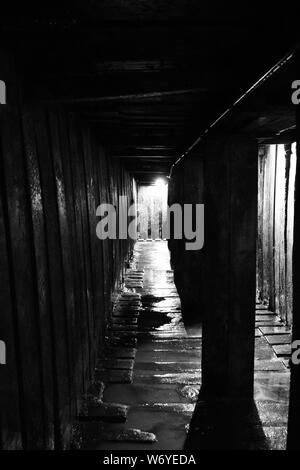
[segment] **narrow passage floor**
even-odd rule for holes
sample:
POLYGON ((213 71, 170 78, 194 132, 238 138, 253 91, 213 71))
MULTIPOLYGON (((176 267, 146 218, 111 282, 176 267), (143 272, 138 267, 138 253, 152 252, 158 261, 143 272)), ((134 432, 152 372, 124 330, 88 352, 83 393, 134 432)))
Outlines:
MULTIPOLYGON (((125 286, 116 303, 106 339, 105 349, 100 351, 95 382, 91 388, 83 413, 79 418, 81 435, 81 449, 126 450, 179 450, 184 448, 201 384, 201 330, 195 331, 192 336, 187 335, 181 318, 180 301, 173 280, 173 273, 170 267, 167 243, 163 241, 136 242, 132 263, 126 274, 125 286)), ((260 423, 265 437, 264 441, 252 442, 249 435, 245 447, 278 449, 285 447, 288 397, 289 372, 287 366, 286 357, 278 357, 270 344, 272 332, 283 331, 275 315, 259 307, 257 311, 255 378, 255 397, 260 423), (264 328, 269 328, 267 338, 264 334, 264 328)))

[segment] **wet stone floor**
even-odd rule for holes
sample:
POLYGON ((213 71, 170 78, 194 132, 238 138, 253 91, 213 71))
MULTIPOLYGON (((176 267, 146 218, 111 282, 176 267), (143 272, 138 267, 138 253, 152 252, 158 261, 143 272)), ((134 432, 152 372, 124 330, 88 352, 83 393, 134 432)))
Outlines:
POLYGON ((238 434, 244 437, 238 444, 234 439, 228 443, 228 435, 237 431, 231 428, 231 416, 236 414, 236 404, 230 406, 219 403, 214 403, 209 424, 203 422, 207 417, 207 409, 203 412, 203 403, 199 402, 195 410, 201 383, 201 329, 196 330, 188 335, 182 322, 179 298, 174 284, 167 245, 164 241, 136 242, 132 263, 126 274, 125 287, 116 302, 107 334, 105 348, 99 352, 95 377, 79 420, 81 448, 99 450, 174 450, 222 447, 223 436, 227 436, 225 447, 242 448, 281 449, 285 447, 289 383, 288 356, 288 331, 274 314, 262 306, 258 306, 256 314, 255 410, 243 410, 243 418, 238 428, 238 434), (218 432, 213 432, 208 440, 202 438, 215 426, 218 432))

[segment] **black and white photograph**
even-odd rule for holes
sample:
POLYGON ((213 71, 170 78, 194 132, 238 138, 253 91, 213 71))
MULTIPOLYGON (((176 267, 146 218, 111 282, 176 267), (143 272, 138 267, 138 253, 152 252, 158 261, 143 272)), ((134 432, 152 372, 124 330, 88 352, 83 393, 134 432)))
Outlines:
POLYGON ((202 451, 269 451, 300 451, 300 156, 300 51, 299 16, 291 4, 194 0, 70 0, 19 3, 11 0, 0 6, 0 459, 20 457, 67 465, 73 462, 98 469, 116 465, 126 468, 154 465, 202 465, 202 451))

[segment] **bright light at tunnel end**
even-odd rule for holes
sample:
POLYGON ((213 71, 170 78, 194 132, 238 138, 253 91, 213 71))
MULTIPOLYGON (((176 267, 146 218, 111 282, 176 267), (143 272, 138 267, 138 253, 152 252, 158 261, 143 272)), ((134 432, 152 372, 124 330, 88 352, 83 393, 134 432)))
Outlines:
POLYGON ((161 178, 157 178, 154 183, 154 186, 159 188, 163 188, 167 185, 167 181, 165 179, 161 178))

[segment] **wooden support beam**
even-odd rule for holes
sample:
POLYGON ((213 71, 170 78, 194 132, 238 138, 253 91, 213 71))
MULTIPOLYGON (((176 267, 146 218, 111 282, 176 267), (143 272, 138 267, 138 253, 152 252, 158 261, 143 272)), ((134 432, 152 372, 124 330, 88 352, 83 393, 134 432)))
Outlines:
POLYGON ((56 101, 62 103, 77 103, 81 104, 90 103, 97 103, 117 101, 132 101, 150 99, 154 99, 159 100, 168 97, 183 95, 192 94, 196 94, 202 92, 206 92, 206 89, 198 88, 193 88, 189 89, 185 89, 169 91, 157 91, 145 93, 129 94, 122 95, 104 96, 80 98, 77 99, 75 98, 56 100, 46 100, 51 102, 56 101))
POLYGON ((199 306, 199 318, 204 314, 203 329, 202 388, 201 395, 205 398, 248 399, 253 398, 254 350, 255 310, 255 270, 257 209, 257 160, 258 150, 255 142, 241 137, 225 137, 219 135, 205 143, 203 148, 205 191, 205 244, 203 250, 203 304, 199 306))

